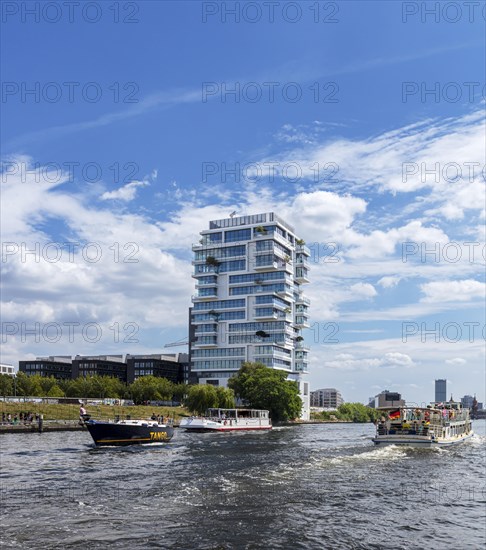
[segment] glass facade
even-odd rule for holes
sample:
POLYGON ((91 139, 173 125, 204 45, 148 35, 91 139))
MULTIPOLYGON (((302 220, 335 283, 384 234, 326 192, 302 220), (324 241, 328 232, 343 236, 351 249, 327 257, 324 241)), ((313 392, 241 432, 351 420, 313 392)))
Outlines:
POLYGON ((228 378, 234 375, 244 361, 258 361, 272 368, 283 369, 289 373, 289 378, 298 382, 303 397, 305 384, 300 382, 300 376, 307 368, 307 351, 303 349, 301 331, 308 322, 308 299, 302 294, 301 285, 307 282, 309 251, 291 226, 273 212, 210 221, 208 230, 203 228, 200 243, 194 245, 194 273, 197 291, 193 299, 191 318, 193 339, 191 343, 191 367, 201 382, 225 386, 228 378))

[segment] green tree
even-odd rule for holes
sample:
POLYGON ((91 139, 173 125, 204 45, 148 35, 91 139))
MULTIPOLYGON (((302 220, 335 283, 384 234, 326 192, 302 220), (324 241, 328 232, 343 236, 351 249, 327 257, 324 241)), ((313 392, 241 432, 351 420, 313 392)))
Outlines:
POLYGON ((40 384, 42 377, 38 375, 29 376, 22 372, 18 372, 16 378, 16 391, 17 395, 24 396, 40 396, 43 394, 41 384, 40 384))
POLYGON ((173 384, 167 379, 150 375, 148 376, 143 376, 134 381, 128 388, 128 393, 132 395, 134 402, 139 403, 145 401, 154 401, 169 400, 172 398, 173 390, 173 384))
POLYGON ((162 377, 156 377, 157 383, 157 388, 162 399, 166 401, 171 401, 173 396, 174 390, 174 385, 171 381, 166 378, 162 377))
POLYGON ((225 388, 221 386, 215 387, 217 395, 218 402, 217 407, 220 408, 235 408, 235 398, 234 391, 229 388, 225 388))
POLYGON ((376 419, 379 414, 376 410, 366 406, 361 403, 344 403, 338 407, 336 417, 341 420, 346 420, 358 423, 364 423, 372 421, 376 419))
POLYGON ((187 408, 192 412, 202 415, 209 408, 217 408, 219 405, 219 399, 216 387, 210 384, 200 384, 191 386, 188 391, 184 403, 187 408))
POLYGON ((50 377, 40 377, 39 380, 39 384, 41 388, 43 396, 47 396, 53 387, 58 386, 58 381, 52 376, 48 376, 50 377))
POLYGON ((88 378, 80 377, 73 380, 68 380, 60 386, 64 389, 66 397, 92 397, 91 392, 93 388, 88 378))
POLYGON ((57 384, 53 386, 52 386, 47 394, 46 393, 47 397, 64 397, 64 392, 57 384))
POLYGON ((13 395, 14 391, 14 381, 12 376, 5 374, 1 374, 0 377, 0 395, 6 396, 10 396, 13 395))
POLYGON ((181 402, 184 400, 184 396, 187 394, 189 386, 188 385, 183 383, 178 383, 180 384, 174 384, 173 387, 173 397, 175 401, 177 401, 181 402))
POLYGON ((301 415, 302 404, 297 383, 292 381, 288 381, 286 372, 270 368, 261 363, 251 363, 247 362, 242 365, 237 375, 229 380, 228 386, 235 391, 236 396, 247 401, 250 407, 258 409, 266 409, 270 411, 270 416, 274 422, 297 418, 301 415))

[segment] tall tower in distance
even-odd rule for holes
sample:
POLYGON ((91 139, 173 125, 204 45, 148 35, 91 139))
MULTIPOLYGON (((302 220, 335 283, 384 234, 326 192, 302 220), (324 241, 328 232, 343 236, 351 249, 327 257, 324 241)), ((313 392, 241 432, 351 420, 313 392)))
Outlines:
POLYGON ((303 403, 302 418, 308 419, 310 410, 309 383, 303 379, 308 369, 308 349, 303 341, 302 329, 309 326, 308 310, 310 301, 302 292, 302 285, 309 282, 308 277, 310 251, 296 234, 294 228, 280 218, 274 212, 209 221, 209 229, 201 231, 201 240, 193 246, 194 258, 193 262, 196 287, 190 319, 190 346, 191 372, 197 376, 200 383, 226 386, 228 379, 236 374, 244 361, 259 362, 270 367, 286 371, 289 379, 297 382, 303 403))
POLYGON ((435 382, 435 402, 438 403, 445 403, 447 400, 447 380, 445 379, 436 379, 435 382))

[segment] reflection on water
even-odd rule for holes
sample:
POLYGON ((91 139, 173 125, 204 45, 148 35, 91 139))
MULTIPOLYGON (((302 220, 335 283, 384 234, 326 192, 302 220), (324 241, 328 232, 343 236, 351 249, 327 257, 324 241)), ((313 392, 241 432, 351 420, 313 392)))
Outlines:
POLYGON ((475 421, 476 436, 454 449, 420 450, 392 447, 374 448, 371 442, 372 425, 314 425, 279 428, 268 433, 188 434, 178 430, 170 444, 94 449, 86 432, 2 435, 1 441, 1 523, 0 546, 7 548, 72 548, 277 549, 386 549, 483 548, 486 538, 485 421, 475 421))

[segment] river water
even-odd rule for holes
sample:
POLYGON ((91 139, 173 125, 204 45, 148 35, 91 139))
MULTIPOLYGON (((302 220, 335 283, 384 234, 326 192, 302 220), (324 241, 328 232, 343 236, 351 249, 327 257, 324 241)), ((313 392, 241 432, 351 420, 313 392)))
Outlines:
POLYGON ((486 541, 486 451, 485 420, 474 422, 476 436, 462 445, 451 449, 419 450, 392 447, 376 448, 371 444, 373 425, 334 424, 281 427, 266 433, 212 434, 190 434, 177 430, 171 443, 121 448, 94 448, 87 432, 1 435, 1 521, 0 544, 2 548, 43 549, 119 549, 329 549, 483 549, 486 541))

